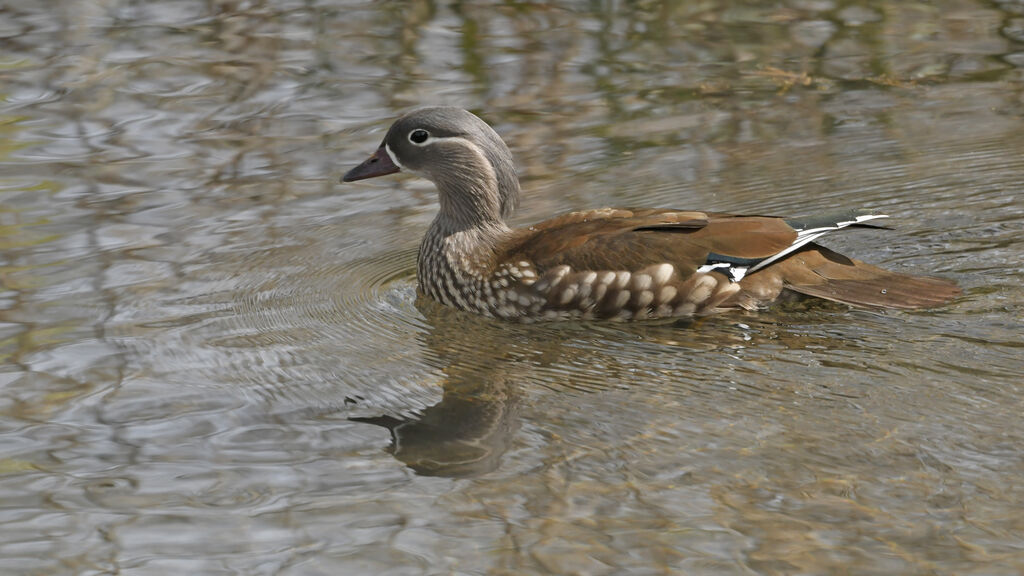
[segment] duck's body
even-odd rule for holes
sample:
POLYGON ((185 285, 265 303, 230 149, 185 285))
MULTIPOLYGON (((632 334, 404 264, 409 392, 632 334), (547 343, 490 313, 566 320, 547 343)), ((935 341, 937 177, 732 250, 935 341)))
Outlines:
POLYGON ((393 125, 375 155, 345 175, 346 182, 407 170, 432 180, 439 189, 441 209, 421 243, 418 259, 418 274, 421 291, 441 303, 478 314, 516 320, 587 318, 631 319, 701 315, 737 308, 754 309, 772 302, 785 290, 864 307, 913 309, 941 305, 961 293, 955 284, 946 280, 895 273, 840 255, 812 242, 823 234, 885 216, 854 213, 799 222, 782 218, 657 209, 603 209, 571 213, 519 229, 511 229, 504 221, 517 204, 519 188, 510 153, 496 133, 475 115, 457 108, 424 108, 405 115, 393 125))

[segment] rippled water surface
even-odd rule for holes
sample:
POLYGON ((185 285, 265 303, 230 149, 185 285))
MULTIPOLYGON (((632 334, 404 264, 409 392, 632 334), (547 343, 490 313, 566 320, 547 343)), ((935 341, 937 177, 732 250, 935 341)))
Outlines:
POLYGON ((6 574, 1018 574, 1024 571, 1024 287, 1024 5, 1014 1, 846 2, 525 3, 126 1, 38 2, 11 0, 0 7, 0 572, 6 574), (375 149, 391 119, 413 106, 443 103, 471 108, 492 123, 512 147, 525 186, 519 225, 583 206, 656 206, 798 216, 839 208, 867 208, 890 213, 892 229, 835 236, 828 246, 889 268, 956 279, 966 295, 948 307, 924 312, 874 313, 821 302, 785 303, 766 311, 663 323, 510 325, 464 315, 416 298, 415 251, 437 207, 432 186, 407 176, 342 186, 337 178, 375 149))

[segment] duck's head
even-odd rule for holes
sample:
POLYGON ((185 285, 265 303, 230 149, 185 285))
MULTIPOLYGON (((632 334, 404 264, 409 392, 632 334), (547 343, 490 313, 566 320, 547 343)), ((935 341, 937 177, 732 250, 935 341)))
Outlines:
POLYGON ((439 190, 441 209, 440 217, 449 218, 457 225, 476 225, 481 221, 500 220, 510 215, 518 203, 519 185, 511 153, 497 133, 477 116, 463 109, 452 107, 430 107, 415 110, 399 118, 391 127, 377 151, 368 159, 345 174, 341 181, 350 182, 405 171, 421 176, 433 182, 439 190))

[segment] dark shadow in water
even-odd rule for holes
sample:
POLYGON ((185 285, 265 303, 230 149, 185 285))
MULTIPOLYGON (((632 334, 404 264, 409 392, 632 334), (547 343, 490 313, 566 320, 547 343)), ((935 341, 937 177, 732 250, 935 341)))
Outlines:
POLYGON ((492 471, 499 466, 501 456, 507 449, 515 427, 514 409, 515 404, 513 396, 501 396, 503 383, 479 382, 468 388, 446 384, 442 401, 424 411, 419 419, 404 420, 388 416, 351 419, 384 427, 392 433, 392 443, 388 451, 420 475, 454 477, 469 477, 492 471))
POLYGON ((428 476, 469 477, 487 473, 497 468, 517 428, 517 389, 515 378, 517 371, 502 341, 507 327, 490 320, 443 308, 420 298, 416 305, 426 318, 430 328, 420 335, 426 350, 444 375, 442 401, 422 411, 418 418, 403 419, 391 416, 357 417, 351 420, 386 427, 392 434, 391 454, 419 474, 428 476))

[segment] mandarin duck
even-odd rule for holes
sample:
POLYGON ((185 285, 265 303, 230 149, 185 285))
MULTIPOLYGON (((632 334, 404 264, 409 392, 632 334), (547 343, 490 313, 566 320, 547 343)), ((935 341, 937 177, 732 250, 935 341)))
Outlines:
POLYGON ((874 227, 866 222, 886 216, 859 212, 799 219, 686 210, 605 208, 568 213, 522 228, 511 228, 506 222, 518 203, 520 188, 510 149, 490 126, 467 110, 451 107, 432 107, 413 110, 393 123, 377 151, 343 176, 344 183, 405 171, 433 181, 439 195, 439 211, 422 240, 416 261, 420 292, 443 304, 482 315, 526 322, 547 319, 637 319, 705 315, 729 310, 762 308, 788 291, 870 309, 916 309, 940 306, 962 293, 953 281, 892 272, 842 255, 814 242, 824 235, 850 227, 874 227))

